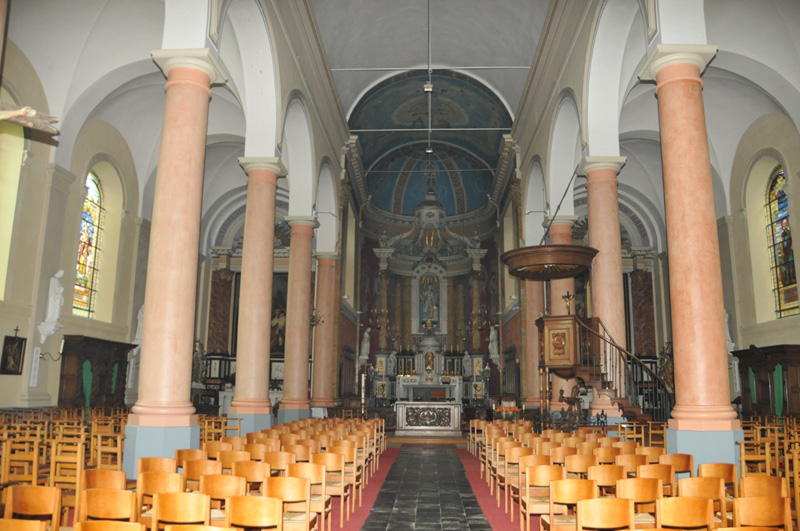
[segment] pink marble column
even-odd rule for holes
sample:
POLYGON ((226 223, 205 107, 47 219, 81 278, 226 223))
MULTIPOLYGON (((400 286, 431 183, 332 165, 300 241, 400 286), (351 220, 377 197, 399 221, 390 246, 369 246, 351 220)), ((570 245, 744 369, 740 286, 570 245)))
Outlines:
POLYGON ((523 360, 523 375, 521 392, 524 404, 529 407, 539 407, 541 402, 540 391, 540 382, 539 367, 540 359, 538 329, 535 322, 544 312, 544 286, 542 281, 524 281, 525 297, 525 330, 526 334, 525 345, 525 356, 523 360))
POLYGON ((311 407, 329 407, 335 405, 335 390, 336 380, 335 359, 336 353, 334 349, 335 343, 334 315, 337 310, 335 300, 337 254, 319 254, 317 264, 317 287, 316 308, 323 321, 314 328, 315 338, 314 344, 312 397, 311 402, 311 407))
MULTIPOLYGON (((309 410, 308 383, 308 362, 310 346, 311 283, 312 265, 312 242, 313 230, 319 225, 314 217, 285 217, 285 219, 291 227, 291 236, 287 298, 287 315, 286 328, 284 394, 280 406, 281 410, 309 410)), ((287 418, 281 415, 281 419, 287 418)))
POLYGON ((167 74, 166 97, 152 218, 142 335, 139 395, 127 423, 136 426, 190 426, 198 424, 190 398, 199 239, 208 108, 211 95, 210 84, 217 81, 219 69, 206 50, 193 57, 170 55, 169 51, 153 52, 154 58, 167 74))
POLYGON ((715 52, 715 47, 696 47, 698 53, 666 53, 652 55, 647 70, 655 77, 659 113, 665 198, 675 372, 675 388, 676 402, 668 427, 679 430, 710 431, 739 429, 739 422, 730 404, 722 282, 715 207, 700 73, 715 52))
POLYGON ((272 158, 241 158, 240 163, 248 175, 246 212, 242 256, 239 308, 237 362, 235 396, 229 411, 234 414, 270 414, 272 410, 268 394, 269 374, 272 291, 274 248, 275 205, 278 175, 286 174, 279 160, 272 158))
POLYGON ((583 161, 581 170, 587 177, 589 245, 599 251, 593 261, 591 277, 592 309, 593 316, 599 317, 616 343, 625 348, 626 329, 624 307, 624 298, 619 211, 617 174, 625 161, 625 157, 588 157, 583 161))
MULTIPOLYGON (((574 295, 574 278, 570 278, 550 280, 550 315, 557 316, 567 315, 566 302, 562 297, 568 292, 574 295)), ((572 245, 572 229, 575 219, 574 217, 557 217, 550 226, 549 233, 549 240, 551 245, 572 245)), ((570 313, 574 314, 575 305, 573 300, 570 307, 570 313)))

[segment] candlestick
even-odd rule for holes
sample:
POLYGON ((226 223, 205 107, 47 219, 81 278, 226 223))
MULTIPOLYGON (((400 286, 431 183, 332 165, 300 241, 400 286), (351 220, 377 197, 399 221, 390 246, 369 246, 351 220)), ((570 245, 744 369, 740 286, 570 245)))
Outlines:
POLYGON ((62 337, 62 340, 61 345, 59 350, 59 354, 62 354, 64 349, 65 340, 66 339, 62 337))

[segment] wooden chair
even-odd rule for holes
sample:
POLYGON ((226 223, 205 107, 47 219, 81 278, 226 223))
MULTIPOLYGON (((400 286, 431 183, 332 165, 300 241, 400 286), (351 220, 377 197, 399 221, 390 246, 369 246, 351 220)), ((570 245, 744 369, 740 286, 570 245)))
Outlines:
POLYGON ((665 454, 665 449, 661 447, 645 446, 641 447, 637 447, 634 452, 640 455, 644 455, 648 457, 648 464, 655 464, 659 463, 660 456, 665 454))
POLYGON ((599 490, 600 496, 613 496, 616 489, 616 481, 627 478, 627 472, 624 466, 618 465, 597 465, 588 467, 588 479, 595 481, 599 490))
POLYGON ((540 525, 541 530, 558 531, 571 531, 576 529, 576 519, 574 514, 569 514, 570 510, 574 509, 579 500, 597 498, 597 487, 594 481, 586 479, 566 479, 553 481, 550 483, 549 512, 541 516, 540 525))
POLYGON ((638 454, 621 454, 615 457, 614 464, 626 467, 627 476, 636 476, 636 471, 638 466, 647 464, 647 456, 638 454))
MULTIPOLYGON (((245 444, 244 450, 250 454, 250 461, 263 461, 263 454, 271 449, 265 444, 262 441, 267 439, 261 439, 256 442, 250 442, 245 444)), ((278 450, 280 449, 278 446, 278 450)))
MULTIPOLYGON (((566 479, 566 472, 564 468, 556 465, 538 465, 525 468, 523 481, 520 485, 519 498, 519 509, 520 529, 524 519, 526 531, 530 531, 530 521, 532 516, 546 514, 551 510, 550 501, 550 489, 552 482, 566 479)), ((554 507, 554 513, 564 512, 562 508, 554 507)))
MULTIPOLYGON (((46 527, 45 522, 37 520, 29 520, 5 518, 0 518, 0 531, 46 531, 46 527)), ((144 529, 140 530, 144 531, 144 529)))
POLYGON ((738 497, 738 473, 736 464, 724 463, 703 463, 698 466, 697 476, 702 477, 722 477, 726 486, 727 511, 732 510, 732 498, 738 497))
POLYGON ((509 484, 509 488, 512 508, 511 509, 511 521, 514 522, 514 511, 513 506, 514 502, 519 503, 519 495, 525 479, 525 472, 528 467, 544 465, 551 465, 552 463, 549 456, 542 456, 534 454, 520 456, 518 465, 519 473, 518 481, 511 481, 509 484))
POLYGON ((330 515, 332 508, 332 499, 330 495, 326 494, 327 487, 326 468, 324 465, 311 463, 297 463, 289 465, 288 472, 289 477, 299 477, 309 479, 311 491, 310 498, 310 511, 319 515, 320 526, 319 531, 325 531, 325 523, 327 519, 329 531, 331 526, 330 515))
POLYGON ((600 444, 595 441, 588 441, 581 443, 577 446, 579 455, 580 454, 594 455, 593 452, 595 448, 599 448, 600 444))
POLYGON ((623 440, 618 442, 612 443, 612 447, 620 448, 620 455, 635 454, 637 449, 640 445, 636 441, 628 440, 623 440))
POLYGON ((606 436, 598 438, 597 442, 599 442, 601 447, 612 447, 613 443, 621 441, 620 437, 606 436))
POLYGON ((81 488, 84 490, 88 489, 101 488, 123 490, 127 489, 127 479, 124 471, 104 469, 84 469, 82 473, 81 484, 81 488))
POLYGON ((250 461, 250 456, 249 452, 242 450, 223 450, 218 453, 217 460, 222 464, 222 474, 230 474, 233 466, 233 463, 239 461, 250 461))
POLYGON ((186 487, 184 476, 175 472, 143 472, 138 475, 136 483, 137 506, 141 512, 138 517, 138 521, 145 524, 149 527, 152 520, 152 512, 153 498, 155 494, 164 493, 184 492, 186 487))
POLYGON ((551 459, 554 465, 555 464, 564 466, 566 457, 577 454, 578 452, 577 447, 566 447, 562 446, 560 447, 556 447, 551 449, 550 454, 551 459))
POLYGON ((675 486, 675 476, 673 467, 671 465, 659 464, 647 464, 637 467, 637 477, 648 478, 654 478, 661 479, 666 496, 674 496, 676 491, 675 486))
POLYGON ((575 454, 575 455, 566 456, 564 466, 567 473, 567 478, 579 478, 586 479, 588 474, 589 467, 598 465, 597 457, 593 455, 583 454, 575 454))
POLYGON ((38 440, 34 441, 22 441, 13 439, 9 439, 4 446, 4 463, 2 476, 7 483, 16 484, 39 485, 40 463, 39 455, 40 453, 40 444, 38 440))
POLYGON ((714 477, 691 477, 678 480, 678 496, 684 496, 710 498, 714 503, 715 516, 719 512, 719 521, 714 524, 728 525, 727 515, 722 512, 726 508, 725 499, 725 487, 722 478, 714 477))
POLYGON ((231 449, 239 451, 244 450, 244 444, 246 444, 246 438, 238 436, 225 436, 220 439, 222 443, 230 443, 232 447, 231 449))
POLYGON ((296 463, 296 455, 290 452, 266 452, 263 457, 263 461, 271 466, 271 474, 274 476, 278 475, 285 476, 289 463, 296 463))
POLYGON ((164 527, 165 531, 237 531, 236 528, 230 527, 223 527, 211 525, 189 524, 180 524, 176 525, 168 525, 164 527))
POLYGON ((352 506, 352 510, 355 511, 355 497, 357 492, 359 501, 359 507, 361 507, 363 490, 363 470, 358 466, 356 452, 356 448, 338 446, 334 446, 330 449, 330 453, 338 453, 344 456, 345 460, 345 475, 347 479, 353 487, 352 506))
POLYGON ((309 447, 304 445, 298 444, 294 444, 290 445, 286 445, 282 446, 281 451, 293 453, 295 456, 295 463, 305 462, 309 461, 311 452, 309 447))
POLYGON ((616 496, 619 498, 629 499, 634 502, 635 520, 635 528, 640 529, 649 529, 655 527, 655 501, 663 497, 663 486, 661 480, 656 478, 625 478, 617 481, 616 488, 616 496))
POLYGON ((219 522, 224 520, 225 499, 234 496, 243 496, 247 494, 247 486, 245 478, 240 476, 220 474, 213 475, 205 475, 200 478, 199 492, 209 496, 211 507, 211 520, 219 522))
POLYGON ((658 446, 665 447, 666 443, 666 423, 661 421, 648 421, 648 446, 658 446))
POLYGON ((691 454, 679 453, 671 453, 669 454, 663 454, 658 457, 658 463, 672 465, 676 474, 684 474, 688 473, 690 477, 695 477, 693 457, 691 454))
POLYGON ((136 493, 133 491, 103 488, 94 488, 84 490, 81 495, 77 514, 76 521, 97 520, 114 520, 136 522, 139 515, 136 503, 136 493))
MULTIPOLYGON (((579 499, 577 503, 576 519, 577 531, 588 529, 604 530, 609 529, 634 529, 635 525, 634 510, 634 502, 628 499, 618 498, 579 499)), ((615 466, 613 465, 601 465, 605 466, 615 466)))
POLYGON ((290 477, 273 477, 267 478, 262 491, 262 496, 277 498, 283 501, 283 527, 287 530, 298 529, 304 531, 309 531, 315 528, 317 524, 316 513, 312 516, 310 510, 310 481, 305 478, 290 477))
POLYGON ((343 455, 332 453, 319 453, 311 455, 311 463, 323 465, 326 467, 326 494, 331 496, 340 498, 340 528, 343 528, 345 513, 349 522, 350 510, 350 503, 348 498, 352 495, 352 485, 346 480, 345 471, 345 459, 343 455))
POLYGON ((157 457, 143 457, 138 459, 137 476, 144 472, 177 472, 177 464, 175 458, 157 457))
POLYGON ((66 524, 69 508, 77 510, 81 488, 81 481, 85 463, 85 438, 81 436, 76 438, 59 438, 51 442, 50 465, 50 473, 48 479, 48 486, 59 488, 61 492, 62 521, 66 524))
POLYGON ((74 527, 74 531, 146 531, 147 529, 144 524, 135 522, 133 523, 129 522, 94 520, 96 521, 75 522, 74 527))
POLYGON ((232 450, 233 448, 232 444, 227 442, 217 441, 207 441, 202 444, 202 448, 207 452, 208 458, 214 460, 218 458, 217 456, 220 451, 228 450, 232 450))
POLYGON ((270 464, 259 461, 241 461, 233 463, 232 475, 243 477, 247 485, 247 492, 260 492, 265 479, 271 476, 270 464))
POLYGON ((468 450, 472 455, 476 455, 477 440, 481 433, 484 425, 487 421, 480 419, 472 419, 469 423, 468 446, 468 450))
POLYGON ((17 485, 6 488, 6 501, 3 518, 12 519, 17 516, 36 519, 45 522, 50 521, 50 527, 52 531, 58 530, 61 511, 61 491, 58 487, 30 485, 17 485))
POLYGON ((504 465, 506 451, 511 448, 517 447, 521 447, 521 443, 509 438, 508 439, 498 442, 494 445, 493 452, 494 454, 490 462, 489 474, 486 478, 490 480, 490 494, 494 495, 494 488, 497 481, 497 475, 499 471, 504 465))
POLYGON ((533 455, 533 449, 520 446, 516 446, 507 449, 505 453, 505 457, 504 461, 500 463, 500 468, 496 475, 496 482, 495 486, 497 507, 500 503, 500 490, 502 489, 504 493, 504 510, 506 514, 508 513, 509 491, 509 485, 514 482, 519 484, 520 474, 519 460, 522 456, 533 455))
POLYGON ((695 497, 677 497, 656 499, 656 528, 677 528, 681 529, 696 528, 706 528, 710 531, 714 528, 713 501, 707 498, 695 497))
POLYGON ((185 461, 203 459, 208 459, 208 455, 206 451, 202 449, 179 449, 175 451, 175 456, 176 466, 183 471, 185 466, 185 461))
POLYGON ((764 496, 773 497, 789 497, 789 491, 786 478, 774 476, 745 476, 739 479, 739 496, 744 497, 764 496))
POLYGON ((784 531, 792 531, 791 498, 785 497, 755 496, 753 497, 742 497, 733 499, 733 525, 739 527, 761 527, 780 528, 784 531))
POLYGON ((602 446, 601 446, 593 450, 593 454, 597 459, 597 464, 614 464, 616 456, 621 455, 621 449, 611 446, 602 446))
POLYGON ((162 525, 177 524, 197 524, 210 525, 210 497, 205 494, 193 492, 174 492, 170 493, 160 493, 153 495, 152 531, 158 531, 162 525))
POLYGON ((191 491, 195 491, 199 489, 200 480, 203 475, 213 475, 222 474, 222 461, 205 459, 198 459, 185 462, 183 475, 186 481, 186 488, 191 491))
POLYGON ((281 499, 257 496, 236 496, 228 499, 226 503, 225 526, 230 527, 260 528, 274 526, 279 531, 283 530, 283 503, 281 499))

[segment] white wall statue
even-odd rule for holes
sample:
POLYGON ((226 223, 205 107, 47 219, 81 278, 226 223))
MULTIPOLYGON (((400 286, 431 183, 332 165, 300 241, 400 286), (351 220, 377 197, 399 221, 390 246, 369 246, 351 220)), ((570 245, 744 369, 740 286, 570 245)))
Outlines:
POLYGON ((61 268, 51 277, 49 282, 48 301, 46 309, 45 319, 38 327, 41 338, 41 343, 44 344, 48 338, 63 326, 59 321, 64 299, 63 295, 64 289, 61 282, 64 272, 61 268))

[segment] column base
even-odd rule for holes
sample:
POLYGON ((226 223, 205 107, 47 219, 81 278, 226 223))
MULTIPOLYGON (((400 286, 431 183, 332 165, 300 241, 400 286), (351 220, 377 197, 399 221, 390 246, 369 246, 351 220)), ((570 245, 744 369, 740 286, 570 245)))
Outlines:
POLYGON ((279 408, 277 415, 277 424, 279 425, 298 420, 308 418, 311 416, 311 409, 287 409, 279 408))
POLYGON ((40 393, 32 392, 20 395, 19 402, 19 407, 29 407, 34 408, 49 407, 53 405, 49 393, 40 393))
POLYGON ((270 412, 269 414, 262 413, 258 414, 254 414, 235 412, 232 410, 228 417, 236 417, 240 418, 240 433, 243 438, 248 433, 253 433, 258 432, 262 429, 267 429, 272 427, 274 419, 274 415, 270 412))
POLYGON ((136 479, 139 458, 155 456, 173 458, 177 449, 200 448, 200 425, 170 427, 133 425, 127 423, 125 430, 125 445, 123 457, 123 469, 129 479, 136 479))
POLYGON ((719 431, 697 431, 668 428, 666 432, 666 452, 671 453, 688 453, 694 455, 694 466, 705 463, 735 463, 741 471, 740 456, 736 442, 745 439, 742 429, 719 431))
POLYGON ((332 398, 321 398, 313 399, 309 402, 311 407, 335 407, 335 400, 332 398))

